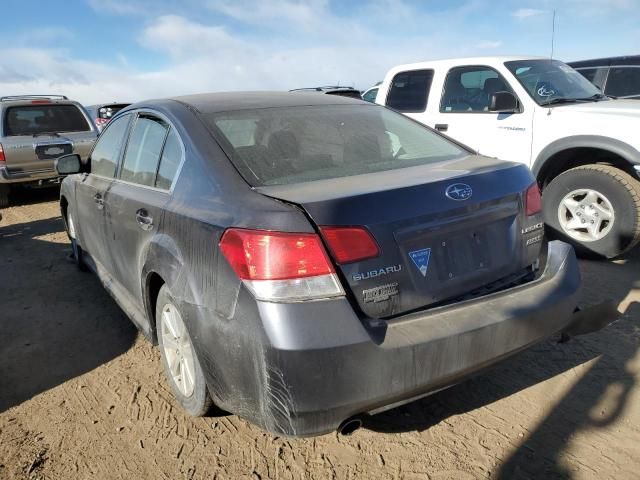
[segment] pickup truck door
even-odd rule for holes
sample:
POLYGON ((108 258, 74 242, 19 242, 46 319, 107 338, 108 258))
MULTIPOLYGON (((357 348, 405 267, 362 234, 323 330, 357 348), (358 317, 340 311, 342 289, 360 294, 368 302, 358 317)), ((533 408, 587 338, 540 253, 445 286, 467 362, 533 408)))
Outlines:
POLYGON ((125 115, 114 120, 99 138, 90 156, 91 173, 85 175, 83 179, 77 183, 75 201, 76 221, 81 245, 97 263, 108 269, 109 257, 105 226, 106 216, 109 212, 108 196, 122 151, 129 125, 130 115, 125 115))
MULTIPOLYGON (((430 101, 426 124, 487 156, 519 162, 529 166, 531 153, 533 116, 533 109, 524 109, 522 102, 520 112, 507 114, 489 112, 489 103, 491 94, 500 91, 508 91, 515 94, 514 90, 499 72, 489 66, 465 66, 451 68, 446 74, 442 88, 440 102, 430 101)), ((432 91, 430 99, 436 97, 436 91, 432 91)))

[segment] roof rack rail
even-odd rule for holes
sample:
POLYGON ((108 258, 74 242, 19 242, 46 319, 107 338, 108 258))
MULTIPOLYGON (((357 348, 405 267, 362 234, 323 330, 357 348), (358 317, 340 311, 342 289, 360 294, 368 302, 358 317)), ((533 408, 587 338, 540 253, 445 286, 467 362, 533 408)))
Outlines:
POLYGON ((5 101, 19 100, 40 99, 53 99, 68 100, 68 97, 64 95, 14 95, 12 96, 4 96, 0 97, 0 102, 5 101))

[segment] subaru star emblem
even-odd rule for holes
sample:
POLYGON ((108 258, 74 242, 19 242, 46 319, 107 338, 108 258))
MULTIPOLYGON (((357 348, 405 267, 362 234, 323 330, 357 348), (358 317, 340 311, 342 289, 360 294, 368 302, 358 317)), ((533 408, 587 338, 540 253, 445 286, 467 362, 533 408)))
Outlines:
POLYGON ((445 195, 452 200, 461 201, 469 199, 472 195, 472 189, 469 185, 461 183, 457 183, 451 185, 446 188, 445 195))

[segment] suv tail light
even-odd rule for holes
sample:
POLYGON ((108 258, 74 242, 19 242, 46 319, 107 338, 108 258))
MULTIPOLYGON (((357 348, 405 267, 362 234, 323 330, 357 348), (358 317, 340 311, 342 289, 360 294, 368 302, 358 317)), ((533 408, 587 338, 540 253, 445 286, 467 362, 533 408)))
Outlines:
POLYGON ((525 196, 525 205, 526 215, 529 216, 534 215, 542 211, 542 203, 540 190, 537 183, 533 183, 527 190, 525 196))
POLYGON ((376 257, 381 253, 376 242, 368 230, 363 227, 352 227, 322 226, 320 230, 336 263, 341 264, 350 263, 376 257))
POLYGON ((1 143, 0 146, 0 166, 4 166, 6 163, 6 159, 2 145, 1 143))
POLYGON ((318 234, 278 232, 230 228, 222 236, 219 246, 223 254, 237 275, 257 299, 275 302, 291 302, 340 296, 345 294, 318 234))
POLYGON ((103 127, 111 120, 109 119, 99 117, 95 119, 95 123, 97 127, 103 127))

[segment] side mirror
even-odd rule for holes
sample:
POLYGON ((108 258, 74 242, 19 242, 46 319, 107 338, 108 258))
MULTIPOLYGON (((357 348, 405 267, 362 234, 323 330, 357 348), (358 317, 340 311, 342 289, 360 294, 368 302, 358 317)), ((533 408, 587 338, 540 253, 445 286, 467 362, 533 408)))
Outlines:
POLYGON ((59 175, 68 175, 78 173, 81 171, 81 157, 77 154, 67 154, 56 159, 55 164, 55 169, 59 175))
POLYGON ((495 92, 496 93, 491 94, 490 99, 489 111, 497 113, 517 113, 519 110, 518 100, 513 93, 505 91, 495 92))

